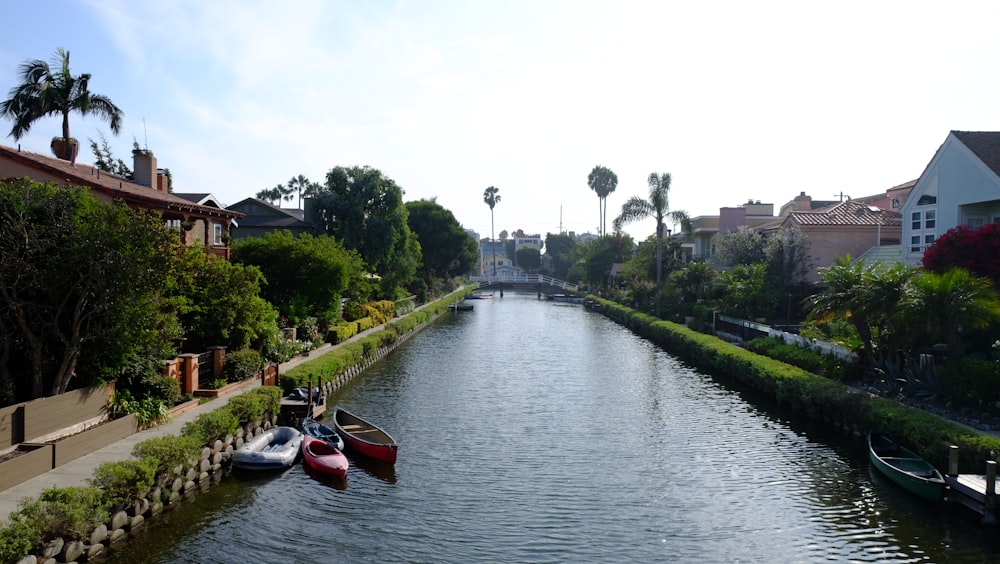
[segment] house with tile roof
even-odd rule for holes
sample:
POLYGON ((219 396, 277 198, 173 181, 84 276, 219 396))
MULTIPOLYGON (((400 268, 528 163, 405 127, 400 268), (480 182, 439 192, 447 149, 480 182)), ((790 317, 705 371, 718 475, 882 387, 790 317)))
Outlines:
POLYGON ((182 242, 188 245, 204 245, 210 253, 229 259, 229 233, 231 226, 244 214, 225 209, 215 203, 199 198, 200 203, 169 192, 167 177, 157 167, 155 156, 148 150, 134 150, 133 178, 129 179, 112 174, 90 165, 74 162, 0 145, 0 179, 23 178, 85 188, 95 197, 106 202, 121 201, 133 209, 152 210, 158 212, 166 223, 177 228, 182 242))
POLYGON ((1000 223, 1000 132, 951 131, 928 164, 901 209, 904 220, 902 225, 903 261, 911 265, 920 265, 925 250, 941 235, 960 224, 976 229, 988 223, 1000 223))
POLYGON ((884 209, 861 201, 848 199, 824 207, 789 211, 785 217, 760 229, 766 233, 789 227, 797 228, 809 243, 810 261, 812 265, 806 277, 807 282, 819 281, 818 268, 831 265, 836 258, 848 255, 858 257, 873 247, 899 245, 901 234, 901 213, 884 209))
POLYGON ((260 199, 251 197, 231 205, 227 209, 238 212, 244 215, 236 229, 232 231, 232 238, 236 240, 252 237, 261 237, 270 232, 274 231, 287 230, 296 236, 305 233, 312 233, 314 230, 312 225, 304 220, 303 210, 295 209, 280 208, 260 199))

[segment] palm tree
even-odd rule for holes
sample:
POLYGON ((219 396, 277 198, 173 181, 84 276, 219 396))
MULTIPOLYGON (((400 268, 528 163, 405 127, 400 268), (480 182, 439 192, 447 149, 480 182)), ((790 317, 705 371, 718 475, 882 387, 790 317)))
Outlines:
MULTIPOLYGON (((309 181, 305 176, 301 174, 290 179, 287 185, 289 194, 297 193, 298 197, 298 209, 302 209, 302 201, 303 197, 315 196, 321 190, 322 186, 317 183, 309 181)), ((290 200, 291 196, 286 196, 286 200, 290 200)))
POLYGON ((495 244, 493 237, 494 229, 493 212, 495 205, 501 201, 501 197, 498 195, 499 189, 493 186, 489 186, 484 192, 483 198, 485 203, 488 205, 491 211, 491 241, 493 260, 493 275, 496 276, 495 244))
POLYGON ((855 327, 863 344, 865 356, 872 359, 876 351, 890 352, 890 341, 897 340, 900 329, 898 308, 906 286, 914 274, 915 269, 899 264, 887 267, 878 264, 868 265, 861 259, 853 263, 849 255, 836 258, 833 265, 819 269, 823 291, 807 298, 806 305, 810 310, 808 320, 824 320, 839 316, 844 318, 855 327))
POLYGON ((984 278, 978 278, 965 269, 955 268, 940 274, 924 271, 913 278, 904 290, 900 304, 904 319, 910 322, 909 326, 919 329, 936 342, 943 341, 947 344, 950 358, 961 357, 965 350, 962 339, 962 329, 983 329, 1000 319, 1000 301, 990 281, 984 278))
POLYGON ((94 113, 107 120, 113 134, 119 134, 122 121, 122 111, 105 96, 90 93, 88 87, 91 74, 72 75, 69 66, 69 52, 59 47, 52 59, 53 67, 41 60, 28 60, 20 66, 20 84, 10 90, 8 99, 0 103, 0 115, 12 118, 15 122, 9 135, 17 140, 26 134, 34 122, 49 115, 62 115, 62 136, 65 148, 62 158, 72 161, 74 156, 70 141, 69 113, 78 112, 84 116, 94 113))
POLYGON ((620 214, 613 222, 614 229, 619 232, 624 225, 650 217, 654 217, 657 223, 656 232, 656 285, 660 284, 662 276, 663 237, 665 229, 664 219, 669 217, 675 222, 679 222, 685 232, 690 231, 690 220, 686 212, 680 211, 670 212, 668 200, 671 178, 670 173, 651 173, 648 178, 649 196, 647 200, 634 196, 624 203, 620 214))
POLYGON ((598 235, 602 235, 606 234, 606 199, 609 194, 615 191, 618 181, 616 174, 609 169, 598 164, 591 172, 588 177, 588 184, 592 190, 596 192, 599 198, 599 231, 598 235))

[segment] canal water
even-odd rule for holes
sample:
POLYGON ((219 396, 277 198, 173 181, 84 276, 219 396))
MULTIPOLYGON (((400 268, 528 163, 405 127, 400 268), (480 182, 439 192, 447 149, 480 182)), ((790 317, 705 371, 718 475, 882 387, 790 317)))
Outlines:
POLYGON ((820 432, 747 392, 693 369, 602 316, 576 305, 555 303, 508 291, 502 298, 474 301, 475 311, 447 313, 330 400, 385 427, 401 445, 396 466, 374 465, 354 457, 345 483, 320 483, 298 466, 278 475, 232 477, 157 517, 134 540, 114 550, 108 562, 678 562, 988 562, 1000 560, 996 531, 961 511, 916 500, 870 470, 862 442, 820 432))

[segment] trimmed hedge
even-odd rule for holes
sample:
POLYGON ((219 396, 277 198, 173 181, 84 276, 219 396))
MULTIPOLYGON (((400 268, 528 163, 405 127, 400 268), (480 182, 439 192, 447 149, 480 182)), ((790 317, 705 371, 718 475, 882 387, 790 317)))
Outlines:
POLYGON ((1000 453, 1000 439, 976 431, 919 409, 852 389, 840 383, 785 363, 756 354, 709 335, 696 332, 676 323, 669 322, 592 295, 587 297, 594 308, 638 334, 653 341, 668 351, 701 369, 739 381, 773 398, 780 403, 820 422, 862 433, 874 428, 890 434, 939 468, 947 468, 949 445, 957 445, 960 450, 960 467, 966 472, 977 471, 1000 453))

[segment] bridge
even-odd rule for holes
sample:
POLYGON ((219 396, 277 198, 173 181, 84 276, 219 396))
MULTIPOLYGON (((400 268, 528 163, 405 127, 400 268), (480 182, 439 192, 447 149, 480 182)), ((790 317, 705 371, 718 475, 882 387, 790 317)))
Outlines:
POLYGON ((496 275, 471 276, 470 281, 478 283, 480 288, 490 286, 494 284, 543 285, 574 291, 578 291, 578 285, 561 280, 542 274, 523 274, 519 275, 501 274, 496 275))

